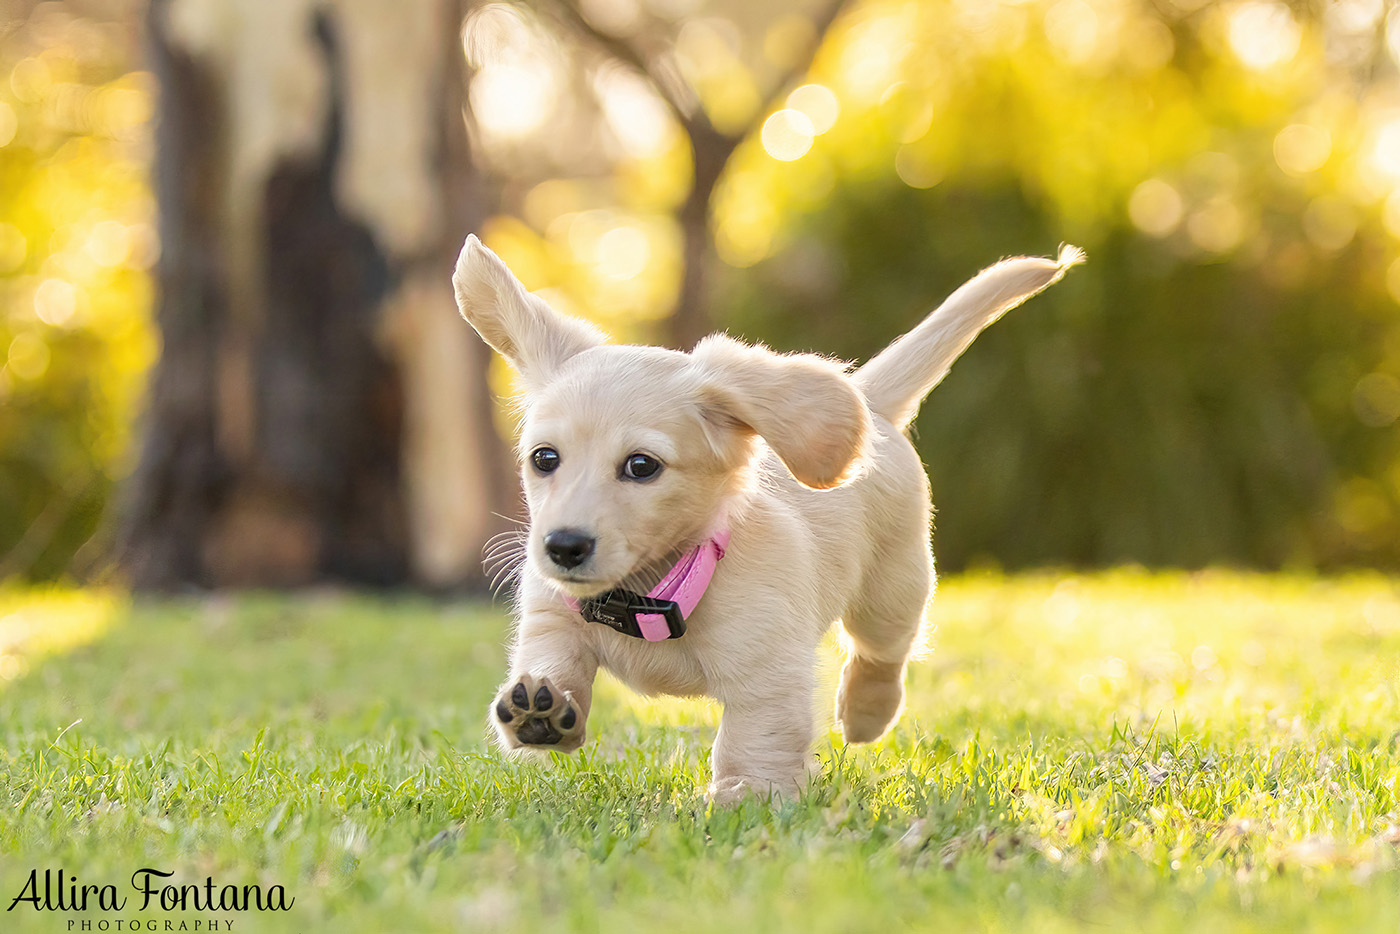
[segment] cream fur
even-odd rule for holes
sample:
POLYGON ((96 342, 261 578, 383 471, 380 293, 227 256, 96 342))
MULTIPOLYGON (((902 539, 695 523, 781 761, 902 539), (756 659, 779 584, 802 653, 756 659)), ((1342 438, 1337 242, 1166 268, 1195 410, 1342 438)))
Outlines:
POLYGON ((715 335, 687 354, 658 348, 608 345, 587 324, 559 315, 523 288, 500 260, 473 236, 463 247, 453 280, 465 319, 521 372, 526 384, 520 451, 530 521, 518 591, 518 620, 507 679, 489 716, 504 747, 515 751, 535 744, 570 752, 583 745, 595 674, 600 665, 640 692, 714 697, 725 706, 712 757, 714 800, 800 793, 810 768, 817 645, 833 623, 841 620, 850 650, 838 691, 836 714, 847 742, 869 742, 884 734, 900 713, 906 663, 921 627, 934 576, 929 540, 931 509, 928 483, 915 450, 903 433, 925 395, 981 329, 1083 259, 1070 247, 1057 260, 1009 259, 980 273, 913 330, 854 373, 828 359, 806 354, 780 355, 715 335), (650 644, 583 620, 560 596, 586 597, 619 586, 646 593, 679 555, 725 525, 731 530, 731 544, 682 639, 650 644), (593 555, 571 571, 552 564, 542 539, 557 529, 577 529, 596 539, 593 555), (621 465, 633 453, 649 454, 666 466, 644 484, 621 477, 621 465), (531 466, 530 454, 543 445, 559 452, 559 468, 543 476, 531 466))

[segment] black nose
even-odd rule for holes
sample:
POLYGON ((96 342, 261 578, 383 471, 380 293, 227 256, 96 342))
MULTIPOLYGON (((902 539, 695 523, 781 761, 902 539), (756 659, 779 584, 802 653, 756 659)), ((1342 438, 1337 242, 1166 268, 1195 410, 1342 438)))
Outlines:
POLYGON ((574 568, 586 561, 593 552, 595 545, 595 539, 578 530, 565 528, 552 531, 544 538, 544 547, 551 560, 562 568, 574 568))

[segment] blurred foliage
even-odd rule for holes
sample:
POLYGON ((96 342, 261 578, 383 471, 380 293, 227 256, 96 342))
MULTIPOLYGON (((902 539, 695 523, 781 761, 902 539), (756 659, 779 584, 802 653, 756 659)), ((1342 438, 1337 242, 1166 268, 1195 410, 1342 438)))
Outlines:
MULTIPOLYGON (((920 319, 948 291, 1000 255, 1052 253, 1061 240, 1086 247, 1090 264, 983 336, 926 405, 916 437, 941 507, 937 548, 944 566, 1141 563, 1197 566, 1218 561, 1263 566, 1400 565, 1400 247, 1400 16, 1378 0, 1307 3, 1116 0, 875 0, 853 5, 828 34, 809 77, 735 154, 713 204, 717 252, 733 268, 716 309, 718 325, 751 339, 863 360, 920 319)), ((610 138, 617 155, 610 174, 541 181, 493 229, 493 243, 548 297, 631 338, 651 336, 628 323, 660 317, 674 298, 678 233, 672 212, 687 181, 686 149, 675 126, 600 79, 592 82, 599 112, 630 117, 610 138)), ((781 63, 802 23, 784 15, 755 28, 752 10, 717 0, 670 31, 679 65, 713 121, 742 122, 756 105, 753 74, 781 63)), ((628 3, 597 1, 613 21, 628 3)))
POLYGON ((1010 253, 1048 254, 1063 239, 1087 248, 1090 264, 986 333, 931 397, 915 430, 940 509, 936 547, 942 563, 1199 565, 1220 561, 1262 566, 1400 565, 1400 319, 1395 292, 1400 285, 1400 98, 1380 2, 1317 5, 1088 2, 978 4, 927 1, 865 3, 824 48, 812 77, 835 91, 841 115, 799 160, 778 162, 756 140, 737 156, 717 206, 719 249, 745 272, 732 275, 724 323, 750 338, 864 359, 921 318, 932 304, 989 261, 1010 253))
POLYGON ((83 548, 98 531, 115 485, 126 469, 142 378, 156 351, 150 320, 151 286, 147 272, 157 253, 153 205, 145 177, 152 98, 146 75, 129 73, 135 23, 79 18, 82 4, 45 3, 0 24, 0 310, 0 579, 13 573, 36 578, 54 577, 69 569, 91 570, 100 550, 83 548))
MULTIPOLYGON (((1084 246, 1091 262, 983 336, 927 403, 916 431, 940 508, 937 548, 943 566, 1040 563, 1400 567, 1400 74, 1400 16, 1380 0, 1281 3, 1262 0, 872 0, 852 4, 827 35, 810 75, 735 153, 712 205, 716 253, 728 265, 715 311, 718 325, 753 340, 862 360, 920 319, 939 298, 996 257, 1016 253, 1050 254, 1061 240, 1084 246)), ((147 269, 157 253, 144 170, 151 96, 144 75, 129 75, 131 15, 108 14, 122 31, 48 2, 0 32, 0 573, 59 574, 93 533, 125 463, 141 375, 154 354, 147 269)), ((527 6, 492 3, 475 8, 465 31, 476 154, 500 182, 503 207, 484 233, 525 282, 563 310, 591 317, 623 339, 654 340, 676 299, 682 266, 678 211, 691 179, 687 138, 645 77, 555 29, 527 6)), ((757 86, 799 57, 813 30, 801 9, 718 0, 697 4, 590 0, 584 12, 603 31, 670 48, 674 67, 716 126, 743 127, 762 115, 757 86)))

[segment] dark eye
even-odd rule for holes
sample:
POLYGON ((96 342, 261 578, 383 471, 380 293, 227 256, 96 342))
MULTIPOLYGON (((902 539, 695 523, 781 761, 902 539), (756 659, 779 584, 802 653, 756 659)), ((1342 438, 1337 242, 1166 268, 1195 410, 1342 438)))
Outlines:
POLYGON ((660 461, 646 454, 634 453, 627 458, 623 465, 623 477, 634 480, 648 480, 656 476, 663 469, 660 461))
POLYGON ((560 464, 560 455, 555 449, 547 447, 539 447, 531 453, 531 461, 536 470, 543 475, 553 472, 560 464))

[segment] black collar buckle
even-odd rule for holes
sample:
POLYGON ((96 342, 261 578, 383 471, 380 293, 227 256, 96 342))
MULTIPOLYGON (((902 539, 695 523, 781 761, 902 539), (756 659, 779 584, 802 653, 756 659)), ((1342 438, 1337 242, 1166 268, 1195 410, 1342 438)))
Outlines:
POLYGON ((665 618, 672 639, 680 638, 687 631, 679 604, 673 601, 657 599, 620 589, 614 589, 596 597, 580 601, 579 610, 585 621, 603 624, 622 634, 636 638, 644 638, 637 620, 637 614, 660 615, 665 618))

